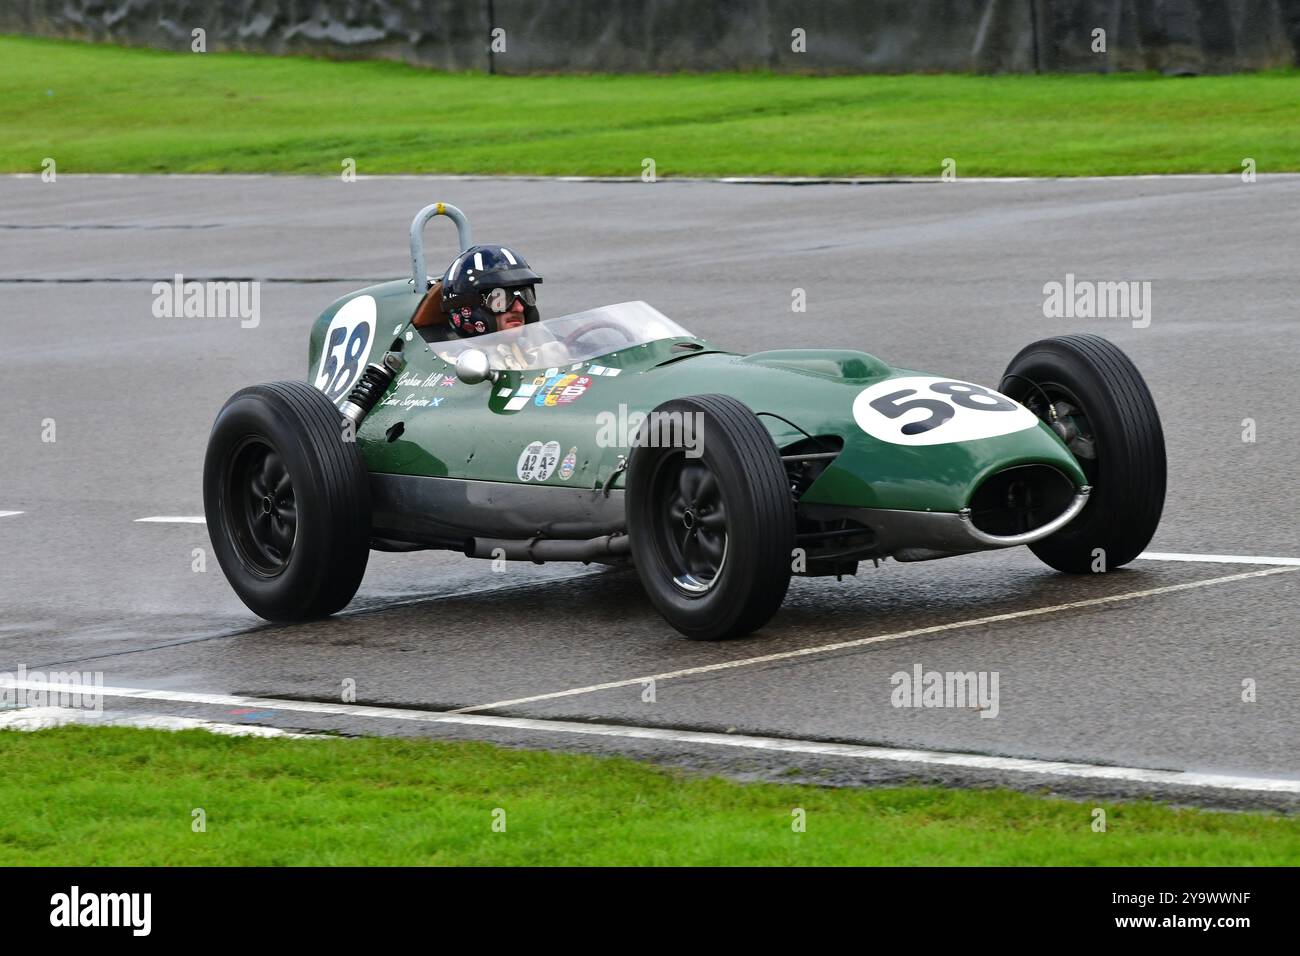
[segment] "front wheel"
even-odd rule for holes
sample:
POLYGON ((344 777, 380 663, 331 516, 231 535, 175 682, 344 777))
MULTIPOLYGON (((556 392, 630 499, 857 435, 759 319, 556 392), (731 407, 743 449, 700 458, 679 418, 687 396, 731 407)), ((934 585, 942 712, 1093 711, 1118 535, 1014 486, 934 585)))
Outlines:
POLYGON ((1077 459, 1093 490, 1082 513, 1060 531, 1029 547, 1047 565, 1064 572, 1083 573, 1113 569, 1129 563, 1143 551, 1152 538, 1161 517, 1166 487, 1166 455, 1161 423, 1152 397, 1138 369, 1118 346, 1095 334, 1078 334, 1045 339, 1025 347, 1010 363, 999 387, 1001 392, 1029 407, 1053 428, 1077 459))
POLYGON ((631 548, 640 579, 652 603, 672 626, 691 639, 711 640, 742 636, 764 625, 781 606, 791 578, 795 532, 794 506, 786 473, 772 438, 754 413, 741 402, 723 395, 701 395, 670 401, 656 408, 643 424, 629 465, 625 499, 631 548))
POLYGON ((300 620, 326 616, 346 607, 360 585, 369 556, 370 506, 368 474, 351 433, 343 429, 340 411, 318 390, 305 382, 286 381, 248 387, 231 397, 217 417, 208 443, 203 479, 206 520, 215 555, 230 584, 250 610, 268 620, 300 620))

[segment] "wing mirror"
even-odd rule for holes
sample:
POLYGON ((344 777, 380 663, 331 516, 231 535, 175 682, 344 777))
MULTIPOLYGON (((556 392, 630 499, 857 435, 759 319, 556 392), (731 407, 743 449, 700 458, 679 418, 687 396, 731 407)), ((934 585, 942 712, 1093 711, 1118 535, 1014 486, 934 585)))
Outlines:
POLYGON ((495 382, 499 373, 491 367, 488 357, 483 351, 473 348, 468 348, 459 354, 455 363, 455 373, 458 380, 467 385, 476 385, 486 380, 495 382))

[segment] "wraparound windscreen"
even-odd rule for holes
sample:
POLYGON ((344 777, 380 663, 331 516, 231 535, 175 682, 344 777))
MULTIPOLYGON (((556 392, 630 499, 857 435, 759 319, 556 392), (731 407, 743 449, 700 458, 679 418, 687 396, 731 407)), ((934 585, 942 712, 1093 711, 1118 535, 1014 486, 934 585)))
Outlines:
POLYGON ((692 334, 642 300, 614 304, 550 319, 501 332, 434 343, 432 347, 439 357, 452 365, 464 349, 475 348, 485 352, 493 369, 508 370, 556 368, 582 362, 627 348, 665 339, 692 338, 692 334))

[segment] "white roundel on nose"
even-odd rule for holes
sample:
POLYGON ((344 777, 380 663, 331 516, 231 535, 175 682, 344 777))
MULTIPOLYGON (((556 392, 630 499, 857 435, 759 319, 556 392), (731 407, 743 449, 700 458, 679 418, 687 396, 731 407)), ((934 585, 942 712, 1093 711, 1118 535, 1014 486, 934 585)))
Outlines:
POLYGON ((314 383, 335 403, 345 395, 356 382, 365 366, 375 334, 377 322, 377 302, 371 295, 360 295, 343 304, 332 318, 324 337, 318 366, 314 383))
POLYGON ((868 435, 893 444, 920 446, 962 442, 1004 435, 1036 426, 1040 420, 1025 407, 998 392, 979 385, 958 380, 928 376, 908 376, 879 382, 863 390, 854 400, 853 413, 856 422, 868 435))

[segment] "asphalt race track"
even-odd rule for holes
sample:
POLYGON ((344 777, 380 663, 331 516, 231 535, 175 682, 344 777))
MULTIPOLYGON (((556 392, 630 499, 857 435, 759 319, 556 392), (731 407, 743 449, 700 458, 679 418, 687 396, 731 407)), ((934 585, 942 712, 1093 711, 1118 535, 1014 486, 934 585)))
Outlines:
MULTIPOLYGON (((76 177, 0 177, 0 349, 5 393, 0 406, 0 671, 103 671, 108 720, 170 715, 291 730, 471 737, 527 746, 624 753, 739 775, 845 783, 909 779, 1005 785, 1087 795, 1137 795, 1222 806, 1300 805, 1300 536, 1297 532, 1300 176, 996 182, 768 185, 695 182, 605 183, 532 180, 76 177), (852 346, 902 365, 996 386, 1007 360, 1033 339, 1076 331, 1103 333, 1127 350, 1149 381, 1163 418, 1171 468, 1165 516, 1150 552, 1202 556, 1200 560, 1143 559, 1113 574, 1076 579, 1051 572, 1025 549, 918 564, 863 565, 856 578, 794 580, 784 611, 762 632, 729 644, 693 644, 660 622, 631 573, 578 565, 491 565, 450 553, 375 554, 355 603, 335 619, 298 626, 267 626, 243 607, 216 566, 203 524, 137 518, 202 516, 201 466, 210 423, 227 396, 248 383, 304 376, 311 318, 342 292, 407 273, 406 229, 417 208, 440 199, 469 212, 478 240, 510 242, 546 277, 539 295, 544 316, 640 297, 716 344, 743 352, 790 346, 852 346), (261 279, 260 324, 244 329, 237 318, 154 318, 152 284, 179 273, 188 279, 261 279), (1043 285, 1066 278, 1150 281, 1152 320, 1044 318, 1043 285), (970 709, 893 708, 890 674, 924 670, 999 672, 997 719, 970 709), (1020 761, 1115 766, 1135 771, 1079 770, 1020 761), (807 312, 791 312, 792 289, 806 290, 807 312), (351 679, 358 708, 340 703, 340 687, 351 679), (1256 441, 1243 441, 1244 419, 1254 419, 1256 441)), ((438 220, 427 231, 432 269, 454 253, 454 229, 438 220)))

